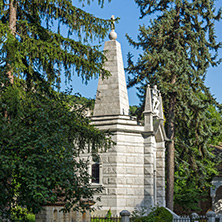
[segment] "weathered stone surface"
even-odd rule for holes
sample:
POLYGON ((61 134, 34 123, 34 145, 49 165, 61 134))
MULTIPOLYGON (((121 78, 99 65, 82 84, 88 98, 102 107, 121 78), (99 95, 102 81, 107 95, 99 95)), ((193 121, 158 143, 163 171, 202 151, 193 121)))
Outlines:
POLYGON ((144 179, 144 184, 147 185, 153 185, 153 179, 147 178, 144 179))
POLYGON ((54 221, 63 222, 80 222, 84 221, 86 222, 90 222, 90 216, 89 212, 87 212, 83 214, 79 212, 76 212, 72 210, 69 211, 71 212, 65 213, 61 212, 62 206, 44 206, 42 211, 39 212, 36 216, 35 221, 38 222, 50 222, 54 221))
POLYGON ((103 178, 103 184, 106 185, 108 184, 108 178, 103 178))
POLYGON ((108 194, 111 195, 116 195, 117 194, 117 190, 115 188, 112 188, 108 189, 108 194))
MULTIPOLYGON (((110 71, 112 75, 110 78, 102 80, 101 77, 99 80, 94 112, 91 123, 101 130, 108 130, 113 134, 112 138, 116 145, 103 154, 101 154, 102 169, 103 177, 102 181, 106 191, 105 194, 101 195, 102 202, 95 205, 103 205, 101 213, 107 211, 111 208, 112 214, 117 214, 124 209, 131 211, 137 206, 144 206, 149 208, 158 202, 160 206, 165 206, 165 181, 165 145, 163 128, 158 125, 163 123, 157 120, 163 118, 162 111, 162 101, 156 96, 155 101, 156 106, 154 106, 154 95, 151 88, 147 87, 147 93, 144 114, 144 125, 138 124, 136 120, 128 115, 129 105, 122 59, 120 44, 117 41, 113 40, 105 43, 104 49, 108 60, 103 67, 110 71)), ((159 93, 155 86, 156 95, 159 93)))
POLYGON ((130 177, 126 178, 126 184, 134 184, 134 178, 133 177, 129 178, 130 177))
POLYGON ((140 187, 142 188, 138 188, 134 190, 136 192, 134 194, 139 197, 140 195, 143 199, 144 193, 144 187, 140 187))
POLYGON ((109 163, 117 163, 117 157, 115 156, 109 156, 108 161, 109 159, 109 163))
POLYGON ((144 161, 143 157, 138 156, 140 157, 136 156, 135 159, 135 163, 138 163, 143 164, 144 162, 144 161))
POLYGON ((126 178, 121 176, 117 178, 117 184, 119 185, 126 184, 126 178))
POLYGON ((136 177, 134 180, 134 185, 143 185, 143 178, 136 177))
POLYGON ((147 164, 152 164, 154 161, 153 154, 148 154, 150 155, 146 155, 144 159, 144 163, 147 164))
POLYGON ((109 177, 108 179, 108 183, 111 184, 117 184, 117 178, 115 177, 109 177))
POLYGON ((126 86, 125 76, 120 44, 116 41, 106 41, 104 48, 105 54, 108 60, 104 63, 104 68, 110 72, 112 76, 104 79, 100 78, 99 81, 97 90, 96 101, 94 111, 94 116, 111 115, 128 115, 129 107, 128 96, 126 86))
POLYGON ((126 162, 129 163, 134 163, 135 162, 135 158, 131 156, 127 156, 126 158, 126 162))
POLYGON ((133 167, 126 167, 126 174, 134 174, 135 170, 135 168, 133 167))
POLYGON ((157 172, 156 173, 157 177, 164 177, 165 175, 165 173, 164 168, 158 168, 157 172))

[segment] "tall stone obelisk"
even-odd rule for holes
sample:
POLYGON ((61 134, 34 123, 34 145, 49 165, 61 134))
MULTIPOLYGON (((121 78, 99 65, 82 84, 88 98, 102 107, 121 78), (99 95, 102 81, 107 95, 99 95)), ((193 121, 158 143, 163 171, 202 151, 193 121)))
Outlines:
POLYGON ((102 79, 100 75, 97 91, 96 100, 94 111, 94 116, 109 115, 129 115, 129 106, 124 69, 121 48, 120 43, 116 41, 117 35, 114 30, 114 25, 110 34, 109 35, 110 41, 105 42, 104 50, 107 60, 104 65, 104 69, 108 70, 112 74, 109 78, 102 79))
POLYGON ((98 84, 97 93, 93 115, 91 119, 94 126, 103 131, 108 131, 112 133, 112 139, 116 145, 106 152, 100 154, 100 159, 97 163, 92 161, 92 166, 97 165, 97 171, 92 167, 92 174, 97 175, 97 183, 92 185, 103 185, 105 189, 101 196, 101 203, 96 203, 97 206, 102 205, 100 211, 94 212, 104 216, 108 210, 111 209, 113 216, 123 210, 133 211, 135 207, 144 207, 148 209, 156 204, 163 206, 165 205, 164 190, 165 185, 164 180, 165 135, 162 120, 162 102, 158 99, 159 93, 156 87, 152 90, 148 87, 147 92, 146 103, 144 113, 144 126, 129 115, 129 105, 120 43, 116 41, 117 35, 114 30, 114 25, 109 36, 110 41, 105 42, 104 50, 107 60, 104 65, 104 69, 110 71, 111 75, 107 80, 100 77, 98 84))

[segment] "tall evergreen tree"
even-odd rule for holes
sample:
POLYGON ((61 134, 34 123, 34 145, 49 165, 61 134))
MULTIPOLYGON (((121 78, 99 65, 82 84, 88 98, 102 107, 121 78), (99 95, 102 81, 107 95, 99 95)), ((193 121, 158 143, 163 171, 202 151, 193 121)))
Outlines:
MULTIPOLYGON (((13 220, 12 213, 16 206, 26 207, 35 213, 39 211, 42 205, 55 202, 62 199, 65 203, 65 210, 70 210, 73 206, 77 210, 86 210, 90 206, 85 200, 92 200, 94 194, 101 191, 101 187, 95 188, 90 185, 91 176, 88 172, 88 160, 78 159, 80 153, 85 152, 86 148, 95 155, 100 148, 108 148, 111 144, 111 139, 106 134, 99 131, 90 125, 89 121, 71 98, 65 95, 56 93, 54 89, 59 86, 61 79, 61 73, 65 73, 66 79, 70 79, 72 73, 79 75, 85 82, 101 73, 106 77, 109 73, 101 67, 105 58, 98 46, 90 46, 89 42, 94 39, 99 40, 105 37, 110 26, 109 20, 100 19, 72 5, 72 0, 51 0, 47 1, 37 0, 1 0, 0 5, 0 49, 1 55, 0 70, 0 192, 0 219, 9 218, 13 220)), ((98 0, 98 5, 103 6, 103 0, 98 0)))
MULTIPOLYGON (((66 77, 69 79, 71 76, 72 69, 86 81, 95 76, 102 70, 104 75, 108 73, 102 69, 102 63, 104 60, 104 56, 97 46, 89 46, 89 40, 102 39, 106 36, 110 24, 108 20, 100 19, 72 5, 72 1, 68 0, 63 1, 59 0, 40 1, 38 0, 31 1, 27 0, 13 0, 7 1, 3 0, 0 4, 0 10, 1 18, 0 22, 1 62, 1 68, 3 73, 4 71, 13 83, 14 76, 19 76, 27 80, 28 87, 32 87, 35 81, 43 78, 51 83, 60 83, 60 74, 65 70, 66 77), (61 29, 65 34, 61 35, 61 29)), ((102 5, 104 1, 98 0, 99 4, 102 5)))
POLYGON ((134 41, 128 36, 129 42, 134 46, 143 50, 143 54, 139 57, 138 62, 134 65, 132 61, 132 55, 129 55, 128 73, 132 75, 128 82, 130 87, 138 83, 144 84, 146 79, 152 85, 157 85, 161 92, 164 103, 164 112, 166 120, 165 126, 167 135, 170 140, 167 144, 167 157, 166 170, 167 174, 166 203, 168 208, 173 209, 175 153, 189 151, 189 165, 196 169, 193 158, 195 151, 190 147, 196 147, 197 155, 201 158, 208 153, 207 146, 207 142, 212 133, 203 125, 207 124, 207 118, 204 114, 208 106, 216 102, 210 93, 208 88, 204 84, 207 69, 210 65, 215 66, 219 64, 217 60, 217 52, 221 45, 217 43, 214 28, 214 22, 221 20, 221 10, 215 14, 214 0, 135 0, 139 7, 141 14, 141 19, 156 12, 156 18, 151 22, 149 26, 142 25, 139 29, 138 43, 134 41), (178 142, 175 139, 178 134, 181 136, 178 142), (200 96, 201 92, 206 96, 200 96))

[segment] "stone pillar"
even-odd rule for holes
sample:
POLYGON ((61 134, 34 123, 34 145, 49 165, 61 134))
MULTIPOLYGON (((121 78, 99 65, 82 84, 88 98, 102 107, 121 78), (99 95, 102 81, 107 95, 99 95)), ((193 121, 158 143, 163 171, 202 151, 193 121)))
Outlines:
POLYGON ((154 188, 155 182, 154 178, 155 162, 155 156, 156 148, 155 137, 153 136, 149 136, 149 137, 144 139, 144 203, 145 207, 155 206, 154 205, 154 188))
POLYGON ((216 213, 212 211, 208 211, 210 212, 207 212, 206 217, 207 215, 208 221, 209 222, 215 222, 216 213))
POLYGON ((156 177, 157 183, 156 181, 157 191, 157 205, 166 207, 165 206, 165 142, 161 142, 157 143, 156 163, 156 177))
POLYGON ((153 118, 152 103, 152 99, 150 86, 148 84, 146 92, 145 107, 143 114, 144 112, 144 123, 145 131, 150 132, 154 131, 153 130, 153 118))
POLYGON ((130 212, 126 210, 124 210, 120 212, 121 220, 121 222, 129 222, 129 220, 130 212))
POLYGON ((219 218, 219 221, 217 222, 222 222, 222 214, 217 214, 216 218, 219 218))
POLYGON ((146 91, 145 107, 144 112, 144 131, 143 135, 144 139, 144 203, 145 207, 147 207, 154 206, 155 198, 155 190, 154 188, 155 184, 154 173, 156 166, 155 160, 156 158, 156 143, 154 134, 153 129, 153 116, 152 99, 151 90, 149 84, 146 91))
POLYGON ((198 214, 194 212, 194 213, 191 214, 191 218, 193 222, 199 222, 199 215, 198 214))
POLYGON ((217 222, 222 222, 222 214, 216 214, 216 216, 215 220, 219 221, 217 222))

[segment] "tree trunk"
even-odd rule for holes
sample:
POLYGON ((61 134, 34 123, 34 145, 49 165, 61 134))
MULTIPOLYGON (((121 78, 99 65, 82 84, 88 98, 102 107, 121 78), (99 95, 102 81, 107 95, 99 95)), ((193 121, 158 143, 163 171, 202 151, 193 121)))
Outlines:
POLYGON ((167 170, 166 168, 167 173, 167 177, 166 194, 166 207, 172 210, 173 212, 173 205, 174 187, 174 154, 175 150, 174 145, 174 140, 172 140, 172 141, 168 143, 167 148, 167 170))
MULTIPOLYGON (((174 145, 175 129, 174 121, 175 117, 175 110, 176 98, 176 94, 174 93, 173 92, 171 96, 170 94, 170 99, 169 106, 167 122, 167 136, 170 140, 167 145, 167 152, 166 171, 167 173, 166 178, 167 182, 166 187, 166 206, 173 211, 173 207, 174 187, 174 163, 175 149, 174 145)), ((176 76, 173 76, 171 82, 173 84, 175 84, 176 80, 176 76)))
MULTIPOLYGON (((174 125, 175 115, 176 96, 176 92, 173 92, 170 96, 169 106, 167 122, 167 136, 170 140, 167 145, 167 154, 166 169, 167 173, 166 177, 167 181, 166 188, 166 206, 173 211, 173 207, 174 189, 174 180, 175 160, 175 148, 174 144, 175 136, 175 123, 174 125)), ((176 31, 178 28, 179 28, 180 18, 179 20, 180 14, 180 8, 177 4, 176 7, 176 14, 174 26, 176 31)), ((176 83, 176 75, 172 74, 171 82, 172 86, 176 83)), ((175 37, 177 39, 179 39, 179 34, 176 32, 175 37)), ((172 50, 176 49, 176 46, 172 46, 172 50)), ((176 54, 180 56, 176 50, 176 54)))
MULTIPOLYGON (((9 4, 9 29, 10 29, 13 36, 15 36, 16 32, 16 25, 17 17, 16 19, 17 13, 17 8, 15 0, 11 0, 9 4)), ((13 70, 10 64, 11 59, 11 55, 9 55, 13 53, 8 51, 7 54, 7 69, 6 76, 8 77, 9 81, 9 82, 12 86, 14 82, 13 70)), ((4 110, 4 117, 10 119, 9 115, 8 114, 7 110, 4 110)))
POLYGON ((169 112, 169 116, 167 126, 167 136, 170 140, 167 145, 167 162, 166 166, 167 176, 166 195, 166 205, 169 209, 173 210, 173 205, 174 187, 174 158, 175 154, 174 139, 175 132, 174 124, 175 106, 175 96, 170 102, 169 112))
MULTIPOLYGON (((12 34, 13 34, 14 37, 16 33, 16 25, 17 17, 16 19, 17 13, 17 4, 15 0, 11 0, 9 4, 9 29, 10 29, 12 34)), ((9 51, 7 56, 8 64, 7 62, 8 69, 7 74, 6 74, 9 79, 10 83, 13 84, 14 82, 13 70, 10 64, 10 53, 9 51)))

